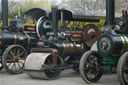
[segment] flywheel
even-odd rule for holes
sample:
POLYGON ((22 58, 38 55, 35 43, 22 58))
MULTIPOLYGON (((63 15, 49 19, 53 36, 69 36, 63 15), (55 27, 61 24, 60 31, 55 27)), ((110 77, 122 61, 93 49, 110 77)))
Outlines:
POLYGON ((95 42, 97 41, 100 36, 100 33, 97 26, 93 24, 89 24, 85 26, 83 33, 83 39, 85 44, 89 47, 91 47, 94 43, 95 42))

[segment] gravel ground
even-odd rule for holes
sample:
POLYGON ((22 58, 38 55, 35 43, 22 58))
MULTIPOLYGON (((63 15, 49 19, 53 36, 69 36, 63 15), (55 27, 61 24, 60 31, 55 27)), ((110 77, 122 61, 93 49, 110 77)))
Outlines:
MULTIPOLYGON (((56 80, 52 80, 48 81, 50 80, 45 80, 33 79, 27 76, 26 73, 24 73, 17 75, 11 75, 5 72, 6 71, 1 71, 0 74, 0 85, 89 85, 85 83, 80 76, 79 73, 77 73, 71 70, 66 70, 64 71, 63 71, 59 78, 56 80)), ((90 85, 120 85, 118 81, 117 76, 114 74, 110 75, 104 75, 99 82, 92 84, 90 85)))

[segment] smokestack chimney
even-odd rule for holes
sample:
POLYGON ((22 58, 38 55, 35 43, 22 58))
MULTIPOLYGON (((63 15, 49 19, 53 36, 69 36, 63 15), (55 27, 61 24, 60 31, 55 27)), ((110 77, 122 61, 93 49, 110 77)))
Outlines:
POLYGON ((113 26, 114 25, 115 11, 115 0, 106 0, 106 25, 109 26, 113 26))
POLYGON ((2 22, 3 24, 2 29, 7 29, 8 27, 8 0, 2 0, 2 22))
POLYGON ((58 30, 58 19, 57 14, 58 16, 57 10, 58 12, 57 6, 52 6, 52 23, 54 35, 57 36, 58 30))

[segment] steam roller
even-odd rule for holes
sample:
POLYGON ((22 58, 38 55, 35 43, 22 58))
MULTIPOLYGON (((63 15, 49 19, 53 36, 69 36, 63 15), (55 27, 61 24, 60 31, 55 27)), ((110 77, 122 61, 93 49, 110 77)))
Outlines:
MULTIPOLYGON (((38 43, 38 48, 32 48, 31 50, 31 54, 27 56, 25 63, 25 68, 24 68, 26 73, 32 78, 44 79, 51 80, 58 78, 58 77, 63 70, 68 69, 72 69, 78 72, 79 72, 79 62, 84 52, 90 49, 90 45, 88 46, 85 42, 87 41, 83 41, 84 39, 82 38, 90 35, 91 37, 90 33, 87 35, 84 34, 85 31, 81 32, 83 31, 79 32, 65 31, 65 38, 64 40, 60 39, 54 40, 54 39, 43 41, 45 40, 40 40, 38 43)), ((98 38, 99 34, 98 37, 96 34, 96 37, 93 37, 91 38, 93 43, 97 40, 93 38, 98 38)), ((91 34, 95 34, 100 32, 95 31, 95 32, 91 34)), ((88 25, 88 27, 91 26, 92 28, 92 25, 88 25)), ((89 31, 91 30, 86 30, 89 31)))
MULTIPOLYGON (((64 28, 62 28, 58 29, 58 24, 56 12, 58 12, 57 9, 58 8, 52 8, 52 20, 48 22, 52 22, 52 24, 47 24, 50 26, 43 25, 44 23, 45 25, 44 20, 41 20, 41 18, 40 19, 38 22, 39 23, 38 26, 39 31, 38 34, 40 36, 40 40, 39 40, 36 48, 32 48, 30 53, 27 57, 25 63, 25 67, 24 69, 27 74, 32 78, 45 79, 50 80, 57 79, 63 70, 68 69, 72 69, 78 72, 79 72, 79 64, 81 57, 85 51, 91 50, 90 49, 94 42, 99 38, 100 34, 96 25, 92 24, 89 24, 84 27, 81 31, 71 31, 69 30, 59 31, 64 28), (39 32, 42 31, 43 33, 39 32), (51 30, 48 30, 49 29, 51 30)), ((62 11, 61 13, 63 14, 62 11)), ((62 19, 61 21, 63 21, 62 19)))

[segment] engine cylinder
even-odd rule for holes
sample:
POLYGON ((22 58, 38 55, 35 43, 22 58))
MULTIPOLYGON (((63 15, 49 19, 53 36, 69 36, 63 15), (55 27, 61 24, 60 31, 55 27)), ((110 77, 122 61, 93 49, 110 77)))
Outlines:
POLYGON ((79 55, 83 53, 84 49, 84 45, 81 43, 82 44, 70 43, 64 42, 63 45, 64 46, 63 55, 79 55))
POLYGON ((67 42, 65 41, 66 42, 59 41, 57 42, 52 42, 50 46, 52 48, 56 48, 58 51, 59 55, 68 56, 79 55, 83 53, 84 51, 84 47, 83 43, 67 42))

